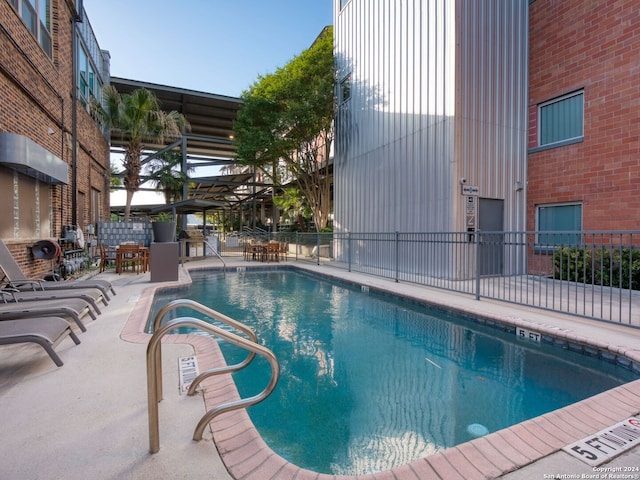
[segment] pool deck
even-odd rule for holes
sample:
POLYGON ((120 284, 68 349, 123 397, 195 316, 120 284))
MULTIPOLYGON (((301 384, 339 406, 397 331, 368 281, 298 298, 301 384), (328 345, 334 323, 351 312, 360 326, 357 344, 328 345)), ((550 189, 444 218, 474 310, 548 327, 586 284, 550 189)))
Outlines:
MULTIPOLYGON (((321 480, 350 478, 314 473, 292 465, 269 449, 256 432, 245 411, 228 412, 214 419, 201 442, 192 441, 193 430, 206 409, 220 401, 238 398, 228 375, 206 380, 203 393, 191 398, 178 392, 178 356, 198 355, 200 370, 219 364, 222 359, 215 343, 204 335, 171 335, 162 342, 164 397, 159 406, 160 432, 160 452, 149 454, 146 364, 146 347, 150 336, 141 332, 155 289, 175 285, 171 283, 151 283, 149 273, 143 274, 105 272, 98 277, 113 281, 117 293, 95 321, 86 320, 87 332, 79 334, 80 346, 67 339, 55 348, 65 364, 59 369, 36 344, 0 346, 0 429, 2 441, 0 479, 167 479, 266 480, 270 479, 321 480)), ((640 478, 639 471, 614 470, 640 466, 640 447, 636 447, 600 466, 613 468, 606 475, 561 450, 565 446, 640 413, 640 379, 583 401, 386 472, 357 476, 358 480, 467 479, 503 478, 509 480, 531 480, 553 478, 640 478)), ((568 340, 574 345, 593 345, 611 355, 620 355, 640 363, 640 330, 488 300, 475 301, 472 297, 348 272, 329 267, 305 264, 300 267, 413 297, 568 340)), ((186 263, 185 268, 219 267, 221 263, 215 259, 186 263)), ((251 262, 227 260, 227 266, 259 265, 251 262)), ((180 268, 180 282, 189 278, 180 268)))

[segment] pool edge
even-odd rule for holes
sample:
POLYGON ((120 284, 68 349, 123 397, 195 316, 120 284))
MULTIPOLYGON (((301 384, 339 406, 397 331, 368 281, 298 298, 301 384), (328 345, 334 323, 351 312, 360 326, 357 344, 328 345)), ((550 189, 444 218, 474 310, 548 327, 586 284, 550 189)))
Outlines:
MULTIPOLYGON (((531 464, 560 450, 565 446, 627 418, 640 414, 640 380, 635 380, 582 401, 417 460, 385 472, 356 476, 362 480, 441 478, 451 479, 496 478, 531 464)), ((221 458, 230 474, 236 479, 255 480, 277 479, 314 480, 336 479, 344 477, 312 472, 291 464, 271 450, 262 439, 245 410, 222 414, 211 422, 213 438, 221 458)), ((484 313, 481 317, 515 327, 519 326, 534 329, 542 334, 578 345, 595 349, 629 361, 637 373, 640 362, 639 350, 581 336, 572 332, 518 317, 484 313)), ((124 340, 140 343, 148 343, 149 335, 143 332, 155 292, 184 285, 190 282, 189 270, 222 270, 214 267, 196 267, 185 270, 178 282, 148 287, 143 293, 127 322, 121 336, 124 340)), ((230 375, 223 375, 205 384, 204 399, 207 410, 214 407, 222 399, 220 395, 214 393, 224 381, 224 400, 238 399, 237 389, 229 387, 230 375)), ((205 337, 194 335, 180 335, 172 341, 194 345, 202 369, 213 367, 217 357, 203 353, 210 348, 205 337)), ((334 278, 346 278, 302 266, 286 265, 286 269, 308 270, 334 278)), ((478 311, 465 309, 457 305, 436 304, 468 314, 478 315, 478 311)), ((366 279, 370 287, 381 288, 384 283, 379 279, 366 279)), ((434 304, 430 301, 417 298, 420 302, 434 304)), ((385 289, 394 295, 399 293, 385 289)))

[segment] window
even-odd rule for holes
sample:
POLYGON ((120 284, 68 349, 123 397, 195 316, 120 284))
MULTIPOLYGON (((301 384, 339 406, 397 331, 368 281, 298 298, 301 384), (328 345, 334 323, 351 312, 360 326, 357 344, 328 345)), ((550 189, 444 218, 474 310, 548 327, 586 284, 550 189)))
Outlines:
POLYGON ((51 22, 51 0, 9 0, 9 2, 18 13, 29 30, 38 41, 42 48, 49 57, 52 57, 51 22))
POLYGON ((99 103, 102 98, 102 86, 96 70, 88 53, 80 40, 78 46, 77 86, 79 99, 88 110, 91 104, 92 98, 99 103))
POLYGON ((340 9, 342 10, 350 0, 340 0, 340 9))
POLYGON ((88 89, 87 68, 88 62, 87 55, 83 47, 80 44, 78 47, 78 91, 80 99, 85 106, 88 104, 89 93, 88 89))
POLYGON ((539 146, 554 145, 560 146, 571 143, 575 143, 583 139, 584 111, 584 91, 579 91, 547 102, 539 106, 539 146))
POLYGON ((51 26, 51 13, 50 9, 51 5, 51 0, 29 0, 33 2, 37 1, 38 5, 38 19, 40 23, 37 37, 43 50, 51 57, 52 55, 51 26))
POLYGON ((349 74, 341 80, 340 85, 340 103, 343 103, 350 99, 351 93, 351 75, 349 74))
POLYGON ((580 243, 580 234, 570 232, 580 232, 582 228, 582 204, 556 204, 554 205, 541 205, 537 207, 537 222, 538 238, 537 245, 543 247, 547 246, 550 247, 564 245, 576 245, 580 243), (542 232, 557 232, 555 233, 544 233, 542 232))
MULTIPOLYGON (((89 21, 77 23, 76 61, 76 86, 78 99, 105 135, 108 133, 98 107, 102 103, 104 80, 109 78, 109 54, 100 48, 89 21)), ((81 1, 78 7, 81 8, 81 1)))

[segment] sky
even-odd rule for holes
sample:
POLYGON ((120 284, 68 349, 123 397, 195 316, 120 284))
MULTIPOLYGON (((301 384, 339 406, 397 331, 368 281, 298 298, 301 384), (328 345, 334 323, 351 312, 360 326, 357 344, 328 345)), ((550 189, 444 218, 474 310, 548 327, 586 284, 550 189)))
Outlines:
POLYGON ((310 46, 325 26, 332 24, 333 0, 185 0, 178 2, 173 0, 84 0, 84 7, 101 49, 109 51, 111 56, 111 76, 229 96, 237 97, 261 76, 274 72, 310 46))
MULTIPOLYGON (((325 26, 332 24, 333 0, 184 0, 179 2, 174 0, 84 0, 84 7, 100 47, 110 52, 110 72, 112 76, 215 94, 236 97, 258 80, 259 76, 274 72, 310 46, 325 26)), ((133 205, 164 203, 164 199, 159 193, 139 191, 133 197, 133 205)), ((126 196, 124 191, 111 192, 111 205, 124 205, 126 196)), ((213 174, 209 171, 198 175, 213 174)))

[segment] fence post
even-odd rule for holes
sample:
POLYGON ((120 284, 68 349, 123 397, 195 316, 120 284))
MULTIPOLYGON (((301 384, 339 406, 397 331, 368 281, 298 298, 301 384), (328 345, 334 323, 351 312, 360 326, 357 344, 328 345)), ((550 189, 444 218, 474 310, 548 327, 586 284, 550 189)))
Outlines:
POLYGON ((316 240, 317 258, 317 264, 319 267, 320 263, 320 232, 316 232, 316 240))
POLYGON ((347 231, 347 253, 348 267, 348 271, 351 272, 351 233, 347 231))
POLYGON ((480 238, 481 234, 479 230, 476 230, 474 237, 474 241, 476 248, 475 247, 476 253, 475 271, 476 283, 476 288, 475 299, 480 301, 480 262, 480 238))
POLYGON ((395 282, 398 283, 399 281, 399 233, 397 230, 395 233, 395 282))

